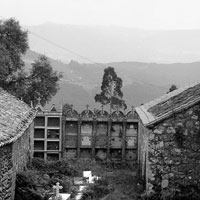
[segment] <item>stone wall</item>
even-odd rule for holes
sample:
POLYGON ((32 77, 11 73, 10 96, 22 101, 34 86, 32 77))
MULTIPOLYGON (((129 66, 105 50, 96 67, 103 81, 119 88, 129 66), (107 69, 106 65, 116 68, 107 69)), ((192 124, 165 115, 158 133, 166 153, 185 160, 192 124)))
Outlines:
POLYGON ((146 169, 145 171, 146 166, 144 165, 146 165, 147 153, 148 139, 147 135, 148 129, 145 128, 141 121, 139 123, 139 127, 138 144, 138 163, 140 167, 140 175, 143 177, 145 177, 145 173, 146 169))
POLYGON ((175 114, 169 118, 153 126, 149 135, 149 159, 148 182, 148 188, 149 190, 157 188, 165 188, 175 190, 178 185, 196 185, 200 188, 200 104, 192 107, 179 113, 175 114))
POLYGON ((24 170, 32 155, 32 150, 31 152, 32 146, 32 140, 31 140, 33 132, 33 124, 29 126, 29 127, 25 132, 18 140, 13 143, 0 147, 0 200, 14 200, 16 174, 24 170))
POLYGON ((12 187, 12 173, 13 175, 12 166, 13 168, 12 161, 12 144, 7 144, 7 145, 0 147, 0 200, 8 199, 8 200, 12 199, 13 194, 12 187))
MULTIPOLYGON (((33 130, 33 125, 32 123, 29 127, 21 137, 14 143, 13 144, 12 148, 13 154, 12 153, 13 167, 13 189, 15 189, 15 186, 16 174, 25 170, 28 162, 31 160, 32 156, 33 149, 32 144, 32 137, 34 129, 33 130)), ((13 193, 14 195, 14 192, 13 193)))

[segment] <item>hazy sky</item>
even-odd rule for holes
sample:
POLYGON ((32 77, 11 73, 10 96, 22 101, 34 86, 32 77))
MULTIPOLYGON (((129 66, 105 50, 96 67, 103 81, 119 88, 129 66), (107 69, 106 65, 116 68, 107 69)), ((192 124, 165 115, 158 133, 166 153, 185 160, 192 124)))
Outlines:
POLYGON ((0 17, 7 18, 14 17, 20 21, 24 25, 35 25, 47 22, 52 22, 66 24, 91 25, 113 25, 149 29, 183 29, 200 28, 200 0, 0 0, 0 17))

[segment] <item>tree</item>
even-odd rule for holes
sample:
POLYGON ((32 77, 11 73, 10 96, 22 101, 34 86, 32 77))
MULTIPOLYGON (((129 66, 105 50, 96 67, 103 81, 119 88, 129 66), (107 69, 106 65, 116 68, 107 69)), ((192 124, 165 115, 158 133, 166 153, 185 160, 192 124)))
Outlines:
POLYGON ((119 77, 117 75, 113 67, 108 67, 104 69, 104 73, 101 87, 101 91, 100 94, 96 94, 94 98, 96 103, 97 102, 98 102, 104 105, 110 105, 112 109, 116 109, 116 106, 120 107, 118 108, 122 108, 126 109, 127 107, 125 101, 121 98, 123 98, 123 94, 121 90, 122 86, 122 79, 119 77))
POLYGON ((176 85, 172 84, 171 87, 170 87, 168 92, 166 93, 169 93, 177 89, 178 89, 176 85))
POLYGON ((27 31, 23 31, 19 24, 19 22, 14 19, 9 19, 4 21, 0 21, 0 83, 0 87, 19 98, 23 98, 24 101, 29 104, 33 101, 36 105, 36 99, 40 96, 42 100, 42 104, 51 99, 53 95, 55 95, 59 88, 58 83, 62 76, 62 75, 54 71, 53 70, 49 62, 45 56, 40 57, 32 64, 32 68, 30 72, 26 72, 24 68, 24 63, 22 59, 22 55, 25 54, 28 48, 28 38, 27 31))
POLYGON ((53 69, 48 60, 46 56, 42 55, 32 64, 32 70, 31 68, 30 74, 27 78, 26 83, 27 81, 27 86, 26 91, 24 96, 24 100, 27 102, 33 101, 34 105, 37 101, 38 97, 42 98, 41 99, 41 104, 43 104, 43 105, 53 97, 57 92, 59 88, 59 81, 62 77, 62 74, 57 72, 58 71, 53 71, 53 69))
POLYGON ((17 78, 22 76, 22 72, 24 65, 24 63, 21 58, 21 55, 25 53, 28 48, 28 39, 27 32, 22 30, 18 22, 13 19, 9 19, 4 21, 0 20, 0 68, 1 72, 0 79, 0 86, 9 91, 11 86, 13 86, 13 81, 15 82, 17 78))

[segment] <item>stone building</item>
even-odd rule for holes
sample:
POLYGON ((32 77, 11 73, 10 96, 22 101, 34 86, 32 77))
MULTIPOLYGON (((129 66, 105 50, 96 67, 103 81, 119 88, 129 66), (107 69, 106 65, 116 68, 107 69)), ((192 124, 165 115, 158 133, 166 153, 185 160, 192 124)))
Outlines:
POLYGON ((156 188, 161 190, 165 188, 170 190, 174 190, 181 185, 185 186, 190 185, 194 185, 200 187, 200 84, 196 84, 176 90, 167 94, 156 100, 136 108, 136 111, 141 121, 140 142, 139 150, 140 154, 139 162, 141 167, 141 174, 145 177, 148 191, 156 188))
POLYGON ((70 159, 87 158, 98 159, 104 161, 108 159, 118 162, 125 161, 123 162, 137 163, 138 155, 138 139, 139 131, 138 117, 134 109, 126 113, 119 110, 109 113, 103 109, 99 110, 91 111, 87 105, 86 109, 79 113, 73 108, 69 109, 65 114, 62 114, 62 106, 57 108, 55 105, 43 108, 40 103, 35 107, 38 111, 35 121, 34 140, 34 157, 44 158, 46 160, 70 159))
POLYGON ((32 156, 33 142, 32 138, 34 127, 33 122, 35 115, 35 111, 23 102, 17 99, 0 88, 0 200, 8 199, 13 200, 14 199, 15 187, 16 173, 23 171, 26 167, 27 161, 28 163, 32 156))

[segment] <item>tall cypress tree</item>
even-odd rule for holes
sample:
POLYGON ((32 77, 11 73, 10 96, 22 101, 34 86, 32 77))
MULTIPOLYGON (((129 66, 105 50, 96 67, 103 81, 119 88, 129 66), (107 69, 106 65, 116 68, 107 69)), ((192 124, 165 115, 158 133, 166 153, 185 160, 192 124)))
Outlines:
POLYGON ((128 107, 123 99, 123 93, 121 89, 123 85, 123 82, 121 78, 117 76, 117 75, 113 67, 108 67, 104 69, 104 73, 101 87, 101 91, 100 94, 96 94, 94 98, 96 103, 97 102, 98 102, 104 105, 110 105, 112 109, 116 109, 117 105, 119 108, 123 108, 125 109, 128 107))

